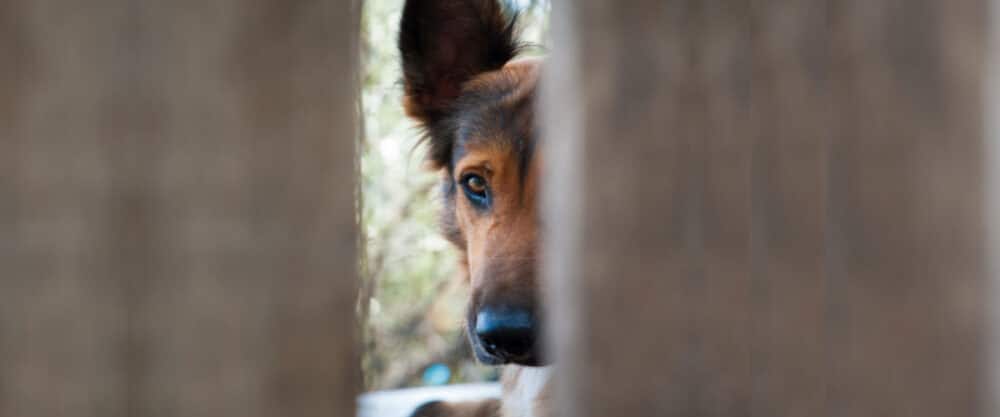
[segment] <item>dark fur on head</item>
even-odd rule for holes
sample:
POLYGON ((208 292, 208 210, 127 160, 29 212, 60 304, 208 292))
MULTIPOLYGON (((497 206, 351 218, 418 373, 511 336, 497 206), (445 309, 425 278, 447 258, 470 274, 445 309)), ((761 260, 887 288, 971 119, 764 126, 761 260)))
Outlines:
POLYGON ((425 140, 429 143, 428 158, 435 168, 450 167, 456 126, 447 120, 462 90, 463 84, 480 74, 500 68, 516 56, 521 46, 515 39, 516 14, 506 14, 499 2, 492 0, 412 0, 406 2, 401 19, 398 44, 402 60, 405 93, 404 107, 408 115, 420 121, 425 131, 425 140))

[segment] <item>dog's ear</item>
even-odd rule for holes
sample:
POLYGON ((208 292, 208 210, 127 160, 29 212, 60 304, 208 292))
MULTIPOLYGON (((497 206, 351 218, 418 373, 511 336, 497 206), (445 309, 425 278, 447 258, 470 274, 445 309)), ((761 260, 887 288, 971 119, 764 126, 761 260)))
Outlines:
POLYGON ((500 68, 515 56, 518 46, 514 38, 514 17, 507 17, 499 0, 407 0, 402 14, 398 44, 402 59, 405 94, 404 104, 407 114, 422 122, 426 126, 431 126, 445 116, 455 100, 461 92, 462 84, 479 74, 500 68))

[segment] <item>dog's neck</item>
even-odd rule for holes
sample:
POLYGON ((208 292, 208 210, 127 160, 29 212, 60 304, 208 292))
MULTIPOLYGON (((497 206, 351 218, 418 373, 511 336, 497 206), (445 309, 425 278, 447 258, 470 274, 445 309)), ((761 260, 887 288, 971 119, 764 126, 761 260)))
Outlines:
POLYGON ((550 380, 551 374, 551 367, 527 367, 511 365, 505 367, 502 380, 503 388, 503 417, 549 417, 551 414, 549 409, 551 392, 550 380))

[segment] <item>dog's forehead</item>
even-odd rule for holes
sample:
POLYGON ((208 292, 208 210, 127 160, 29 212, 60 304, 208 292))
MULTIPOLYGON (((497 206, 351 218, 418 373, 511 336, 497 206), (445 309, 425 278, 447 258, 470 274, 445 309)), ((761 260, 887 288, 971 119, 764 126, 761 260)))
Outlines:
POLYGON ((515 62, 499 70, 485 74, 468 83, 456 106, 455 119, 455 136, 453 155, 453 162, 457 162, 467 155, 470 150, 483 149, 506 151, 524 156, 530 156, 534 140, 534 104, 536 93, 538 66, 535 62, 515 62))

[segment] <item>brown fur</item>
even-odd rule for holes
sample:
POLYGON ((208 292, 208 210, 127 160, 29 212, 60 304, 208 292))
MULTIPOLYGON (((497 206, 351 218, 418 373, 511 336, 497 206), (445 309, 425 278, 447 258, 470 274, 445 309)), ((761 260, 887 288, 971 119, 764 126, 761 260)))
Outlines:
MULTIPOLYGON (((509 145, 511 138, 480 138, 468 147, 464 156, 457 161, 452 175, 456 181, 469 171, 484 175, 495 190, 494 215, 486 217, 478 214, 465 199, 456 199, 454 210, 448 214, 454 218, 444 222, 458 229, 461 238, 458 243, 464 268, 472 290, 473 300, 499 296, 533 297, 538 290, 535 273, 538 237, 537 217, 538 185, 541 167, 541 155, 535 155, 524 178, 519 177, 519 157, 509 145)), ((502 375, 503 399, 502 413, 492 414, 488 417, 545 417, 550 415, 549 401, 551 388, 545 375, 526 367, 507 365, 502 375)), ((484 74, 472 80, 466 85, 466 89, 488 88, 489 83, 514 83, 514 92, 500 100, 500 106, 513 106, 533 95, 538 78, 540 62, 535 60, 514 61, 500 70, 484 74)), ((477 408, 465 404, 439 403, 440 414, 428 414, 427 417, 478 417, 477 408)))
MULTIPOLYGON (((425 129, 431 165, 442 173, 443 196, 442 233, 457 247, 471 292, 467 321, 472 327, 482 306, 516 306, 537 318, 539 293, 536 276, 539 233, 537 202, 543 158, 536 152, 534 106, 541 63, 537 60, 512 60, 518 46, 513 38, 513 19, 506 18, 497 0, 408 0, 404 8, 399 41, 403 64, 405 92, 404 110, 425 129), (470 194, 466 179, 473 174, 488 184, 488 196, 479 200, 470 194)), ((515 355, 502 374, 502 405, 494 400, 474 403, 431 403, 418 409, 414 417, 548 417, 548 370, 534 366, 545 362, 534 355, 529 358, 515 355)), ((491 359, 470 331, 470 339, 480 360, 491 359)), ((529 340, 532 346, 538 339, 516 337, 514 341, 529 340)))
MULTIPOLYGON (((532 297, 536 287, 534 272, 537 252, 537 189, 539 157, 533 158, 524 176, 520 171, 520 156, 510 144, 515 138, 474 137, 469 140, 464 156, 456 161, 453 175, 455 182, 469 172, 481 175, 490 183, 495 196, 491 215, 485 216, 477 212, 466 199, 456 198, 454 223, 460 231, 464 245, 460 245, 463 261, 467 266, 474 297, 488 298, 499 292, 510 292, 517 296, 532 297)), ((514 106, 525 100, 533 93, 537 78, 537 61, 513 63, 498 71, 485 74, 469 82, 466 87, 472 90, 492 82, 514 82, 517 86, 511 94, 500 101, 499 106, 514 106)), ((504 135, 508 132, 489 132, 494 135, 504 135)))

